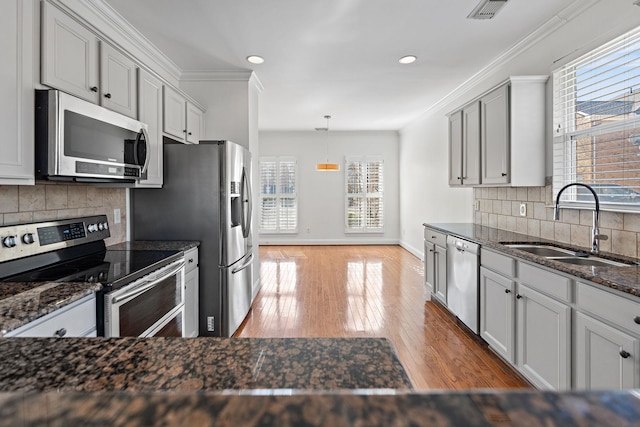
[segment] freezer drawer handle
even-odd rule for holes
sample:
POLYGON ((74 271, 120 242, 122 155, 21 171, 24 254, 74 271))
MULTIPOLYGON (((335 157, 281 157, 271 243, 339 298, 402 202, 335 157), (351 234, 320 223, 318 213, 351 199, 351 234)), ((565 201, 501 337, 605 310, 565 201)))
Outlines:
POLYGON ((253 259, 253 253, 250 254, 250 255, 244 263, 240 266, 232 270, 232 274, 233 274, 237 273, 246 268, 252 263, 253 259))

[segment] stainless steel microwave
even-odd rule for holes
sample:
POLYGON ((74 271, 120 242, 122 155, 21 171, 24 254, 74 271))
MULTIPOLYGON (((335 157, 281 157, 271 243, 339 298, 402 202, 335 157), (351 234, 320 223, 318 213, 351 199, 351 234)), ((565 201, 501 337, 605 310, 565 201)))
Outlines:
POLYGON ((136 120, 57 90, 36 90, 35 105, 36 178, 40 179, 85 182, 114 182, 131 183, 146 177, 147 168, 150 157, 147 132, 147 125, 136 120))

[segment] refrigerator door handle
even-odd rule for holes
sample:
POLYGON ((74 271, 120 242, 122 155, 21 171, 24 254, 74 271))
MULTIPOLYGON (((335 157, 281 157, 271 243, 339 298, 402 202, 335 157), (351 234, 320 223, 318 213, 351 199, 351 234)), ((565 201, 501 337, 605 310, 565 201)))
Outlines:
POLYGON ((244 238, 248 238, 250 234, 251 225, 252 209, 251 188, 251 184, 247 178, 246 169, 247 168, 243 167, 242 176, 241 194, 241 198, 243 206, 242 218, 243 224, 242 223, 243 235, 244 238))
POLYGON ((251 265, 253 260, 253 253, 251 253, 243 263, 239 266, 231 270, 231 274, 235 274, 243 270, 251 265))

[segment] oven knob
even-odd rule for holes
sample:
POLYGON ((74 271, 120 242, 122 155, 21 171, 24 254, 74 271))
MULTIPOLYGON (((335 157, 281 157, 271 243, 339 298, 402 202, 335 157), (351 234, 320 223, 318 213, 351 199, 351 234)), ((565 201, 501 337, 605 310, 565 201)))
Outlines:
POLYGON ((103 223, 104 230, 106 230, 110 227, 108 227, 108 223, 106 222, 103 223))
POLYGON ((89 224, 87 228, 88 232, 91 233, 98 231, 98 226, 95 224, 89 224))
POLYGON ((22 236, 22 241, 26 244, 32 244, 36 241, 35 240, 33 233, 27 233, 22 236))
POLYGON ((105 223, 99 223, 98 225, 98 229, 101 231, 106 230, 107 228, 107 224, 105 223))
POLYGON ((16 246, 18 241, 17 240, 17 236, 8 236, 4 238, 2 242, 4 246, 8 248, 12 248, 16 246))

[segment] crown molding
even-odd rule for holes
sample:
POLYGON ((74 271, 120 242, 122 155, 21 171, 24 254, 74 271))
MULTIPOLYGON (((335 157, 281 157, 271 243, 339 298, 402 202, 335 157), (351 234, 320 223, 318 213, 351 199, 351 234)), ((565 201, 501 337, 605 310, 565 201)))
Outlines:
POLYGON ((421 114, 425 114, 429 112, 445 106, 449 102, 457 97, 462 95, 480 83, 502 66, 511 61, 528 49, 547 37, 587 10, 601 0, 575 0, 572 4, 568 6, 558 14, 554 16, 545 23, 515 44, 502 54, 497 57, 486 66, 473 75, 426 110, 421 114))
POLYGON ((254 73, 252 70, 192 70, 190 71, 183 71, 181 75, 181 81, 249 81, 254 73))
POLYGON ((66 12, 73 15, 87 26, 100 32, 101 37, 126 51, 132 57, 144 64, 151 70, 173 84, 179 82, 182 71, 174 62, 137 30, 124 18, 103 0, 48 0, 65 8, 66 12))

